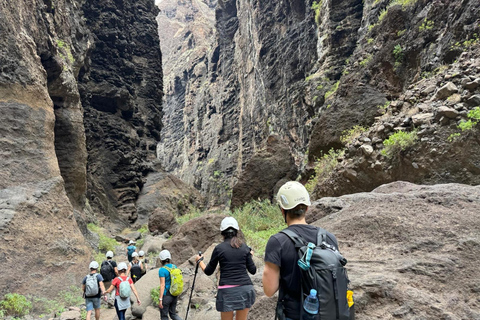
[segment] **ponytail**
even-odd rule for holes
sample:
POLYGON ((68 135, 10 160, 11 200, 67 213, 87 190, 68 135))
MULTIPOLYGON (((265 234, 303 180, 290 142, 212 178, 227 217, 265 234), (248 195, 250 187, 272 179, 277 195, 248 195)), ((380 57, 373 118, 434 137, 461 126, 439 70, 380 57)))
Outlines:
POLYGON ((231 247, 236 248, 240 248, 240 247, 243 243, 243 242, 237 235, 237 230, 236 230, 232 228, 229 228, 225 230, 221 232, 221 233, 226 241, 226 239, 231 239, 230 242, 231 247))

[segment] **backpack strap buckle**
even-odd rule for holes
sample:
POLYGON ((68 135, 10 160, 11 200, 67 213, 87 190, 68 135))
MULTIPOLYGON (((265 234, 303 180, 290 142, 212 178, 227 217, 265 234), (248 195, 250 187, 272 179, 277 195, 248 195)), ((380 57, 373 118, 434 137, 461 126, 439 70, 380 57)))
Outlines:
POLYGON ((309 242, 307 246, 307 249, 302 258, 297 261, 298 264, 301 269, 306 271, 307 270, 310 268, 310 262, 312 255, 314 248, 315 250, 316 245, 310 242, 309 242))

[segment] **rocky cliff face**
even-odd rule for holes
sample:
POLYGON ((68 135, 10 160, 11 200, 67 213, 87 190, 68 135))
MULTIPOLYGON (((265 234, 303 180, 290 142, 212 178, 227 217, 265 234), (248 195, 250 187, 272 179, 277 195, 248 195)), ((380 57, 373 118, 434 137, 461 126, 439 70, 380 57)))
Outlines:
POLYGON ((135 202, 144 183, 147 173, 152 171, 151 161, 155 159, 156 142, 160 139, 161 121, 161 107, 163 90, 161 58, 155 20, 157 11, 152 0, 134 1, 86 1, 82 8, 86 26, 92 31, 94 45, 91 50, 88 63, 84 65, 79 74, 79 88, 85 113, 84 118, 87 146, 89 156, 87 170, 88 180, 88 200, 94 211, 102 213, 116 220, 134 222, 137 217, 135 202))
POLYGON ((89 46, 87 32, 75 4, 69 1, 55 1, 55 5, 48 1, 1 1, 0 40, 2 49, 0 55, 0 103, 2 114, 0 161, 2 165, 0 184, 0 247, 3 273, 0 282, 0 293, 19 292, 48 295, 66 284, 77 284, 88 262, 90 254, 75 218, 81 214, 73 209, 79 209, 85 201, 86 179, 86 160, 85 135, 83 127, 83 113, 75 80, 75 76, 84 60, 89 46), (39 270, 48 271, 49 277, 38 277, 39 270), (76 37, 73 43, 72 34, 76 37))
MULTIPOLYGON (((427 113, 420 103, 428 105, 428 109, 435 114, 438 107, 450 105, 460 113, 460 117, 452 120, 468 119, 466 113, 476 105, 466 101, 477 94, 472 84, 460 85, 477 81, 476 63, 466 63, 478 56, 478 4, 474 1, 435 1, 431 0, 391 1, 297 1, 267 2, 241 1, 218 1, 215 13, 215 41, 208 38, 206 43, 191 41, 189 37, 178 37, 177 50, 191 54, 204 45, 213 43, 213 50, 197 55, 198 59, 178 59, 175 68, 175 78, 171 79, 167 88, 165 118, 169 124, 164 128, 165 135, 158 147, 158 156, 166 167, 208 195, 211 203, 226 203, 232 189, 243 175, 251 176, 247 164, 255 154, 263 152, 268 136, 274 133, 286 142, 304 181, 310 179, 318 160, 332 148, 340 153, 348 144, 342 137, 355 126, 366 130, 389 122, 393 126, 376 138, 373 148, 382 149, 384 140, 397 131, 397 123, 418 113, 427 113), (436 91, 452 78, 458 78, 455 84, 460 96, 446 103, 430 101, 436 91), (395 109, 395 118, 379 120, 390 102, 395 109), (427 82, 432 91, 419 96, 427 82), (469 52, 461 60, 461 52, 469 52), (452 67, 458 71, 444 72, 452 67)), ((421 165, 424 171, 421 175, 394 163, 403 162, 401 153, 387 159, 370 159, 348 171, 337 168, 341 176, 355 176, 357 181, 334 178, 323 186, 318 182, 316 196, 371 190, 380 184, 402 178, 420 183, 435 183, 451 181, 476 183, 471 175, 448 173, 449 168, 456 165, 445 152, 440 166, 421 165), (389 169, 389 174, 369 178, 377 160, 376 170, 389 169)), ((191 36, 197 15, 192 15, 182 23, 182 34, 191 36)), ((161 18, 167 25, 177 25, 178 18, 173 11, 161 18)), ((439 130, 423 130, 421 139, 434 139, 439 130)), ((261 194, 261 198, 272 197, 271 183, 263 186, 271 191, 261 194)), ((468 167, 474 167, 476 156, 472 151, 468 167)), ((336 161, 355 158, 350 151, 336 161)), ((443 117, 444 128, 457 125, 443 117)), ((422 149, 413 149, 413 154, 420 155, 422 149)), ((178 57, 178 53, 171 50, 169 54, 178 57)), ((418 121, 411 128, 419 126, 418 121)), ((406 162, 419 162, 411 159, 406 162)))
POLYGON ((1 151, 0 213, 1 257, 5 269, 0 285, 0 294, 11 292, 31 293, 53 298, 61 287, 79 283, 91 258, 92 249, 86 245, 84 235, 94 247, 95 241, 85 226, 94 216, 101 217, 105 214, 114 220, 125 224, 136 220, 136 201, 148 172, 162 169, 154 169, 156 144, 160 136, 161 123, 162 77, 161 59, 155 19, 158 10, 151 1, 95 1, 46 0, 29 2, 0 1, 0 40, 2 49, 0 55, 0 103, 3 116, 1 151))
MULTIPOLYGON (((265 148, 266 137, 276 132, 287 144, 299 146, 292 151, 295 155, 305 147, 309 128, 308 121, 314 111, 305 103, 301 89, 307 72, 313 67, 317 59, 316 32, 313 14, 304 3, 297 1, 276 2, 218 1, 215 12, 215 39, 211 40, 212 48, 198 59, 178 59, 175 76, 166 87, 166 99, 164 135, 158 149, 158 156, 167 168, 208 195, 210 204, 226 203, 230 197, 232 188, 249 160, 256 152, 265 148)), ((189 41, 185 38, 180 47, 187 47, 189 41)), ((175 16, 171 15, 170 23, 176 25, 175 16)), ((196 42, 191 52, 202 46, 196 42)), ((159 19, 166 21, 168 14, 159 19)), ((184 23, 185 28, 191 25, 184 23)))

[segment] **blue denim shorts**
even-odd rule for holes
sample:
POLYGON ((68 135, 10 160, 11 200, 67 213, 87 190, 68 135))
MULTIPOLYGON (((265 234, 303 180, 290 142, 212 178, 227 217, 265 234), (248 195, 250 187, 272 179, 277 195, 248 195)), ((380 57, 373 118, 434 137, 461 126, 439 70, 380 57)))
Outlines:
POLYGON ((101 299, 99 298, 94 297, 92 298, 87 298, 85 299, 86 305, 86 311, 89 311, 95 309, 100 309, 101 305, 101 299))

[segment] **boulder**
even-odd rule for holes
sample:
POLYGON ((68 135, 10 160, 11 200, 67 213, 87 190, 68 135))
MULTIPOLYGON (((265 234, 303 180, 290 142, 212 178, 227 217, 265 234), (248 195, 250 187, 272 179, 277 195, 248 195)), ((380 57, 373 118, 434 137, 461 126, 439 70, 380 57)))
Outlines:
POLYGON ((279 137, 275 135, 270 135, 267 140, 265 149, 260 150, 254 154, 246 166, 239 180, 232 190, 231 209, 238 207, 252 200, 272 199, 280 180, 285 182, 289 180, 294 180, 297 175, 297 170, 294 159, 290 152, 288 144, 279 137))
POLYGON ((216 214, 209 214, 191 220, 182 225, 174 236, 163 244, 163 248, 169 250, 172 255, 172 259, 176 261, 185 261, 200 251, 204 251, 213 243, 218 243, 224 240, 220 233, 219 228, 221 222, 225 216, 216 214))
POLYGON ((81 314, 81 312, 77 310, 71 310, 69 311, 63 312, 60 316, 60 320, 80 320, 82 319, 81 314))
POLYGON ((150 216, 148 226, 150 231, 156 230, 160 232, 164 232, 166 231, 171 234, 175 233, 178 228, 178 224, 175 218, 175 216, 169 208, 157 207, 150 216))
POLYGON ((151 289, 157 288, 160 284, 158 274, 158 268, 149 271, 139 280, 135 283, 135 287, 139 296, 141 303, 140 305, 137 304, 135 296, 132 291, 131 297, 131 301, 133 301, 131 311, 132 315, 139 318, 142 318, 142 316, 146 311, 148 306, 152 305, 152 300, 150 294, 151 289))
POLYGON ((167 241, 166 237, 160 236, 153 236, 147 235, 145 238, 144 243, 141 249, 142 250, 147 254, 152 253, 158 253, 163 250, 162 249, 163 243, 167 241))
POLYGON ((476 94, 476 95, 471 96, 466 102, 467 105, 471 107, 475 107, 480 106, 480 94, 476 94))
POLYGON ((456 110, 455 109, 444 106, 442 106, 437 109, 436 119, 440 119, 441 117, 445 117, 450 119, 454 119, 458 116, 459 112, 456 110))
POLYGON ((442 100, 447 98, 458 91, 458 89, 455 84, 454 84, 451 82, 446 83, 443 87, 439 88, 435 94, 434 99, 435 100, 442 100))

